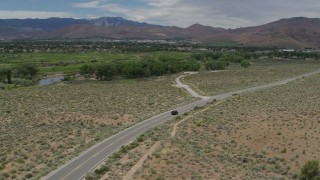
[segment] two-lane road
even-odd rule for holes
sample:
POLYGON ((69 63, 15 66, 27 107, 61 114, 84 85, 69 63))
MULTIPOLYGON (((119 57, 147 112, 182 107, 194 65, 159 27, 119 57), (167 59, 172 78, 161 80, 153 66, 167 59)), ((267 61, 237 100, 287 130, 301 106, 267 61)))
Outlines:
MULTIPOLYGON (((66 164, 42 179, 51 180, 58 180, 62 179, 69 180, 75 180, 80 179, 85 176, 85 174, 94 168, 99 164, 122 146, 127 144, 146 131, 156 126, 169 120, 171 120, 176 117, 171 115, 171 110, 163 113, 143 121, 111 137, 104 140, 86 151, 66 164)), ((214 100, 221 100, 229 97, 235 94, 240 94, 268 88, 285 84, 291 82, 300 78, 314 75, 320 73, 320 68, 319 70, 299 76, 276 82, 259 86, 248 88, 219 95, 210 97, 201 96, 196 93, 192 93, 193 90, 188 86, 184 85, 180 82, 180 77, 176 79, 179 87, 185 88, 194 96, 202 98, 203 99, 175 109, 181 114, 188 112, 192 110, 196 107, 201 107, 214 100)))

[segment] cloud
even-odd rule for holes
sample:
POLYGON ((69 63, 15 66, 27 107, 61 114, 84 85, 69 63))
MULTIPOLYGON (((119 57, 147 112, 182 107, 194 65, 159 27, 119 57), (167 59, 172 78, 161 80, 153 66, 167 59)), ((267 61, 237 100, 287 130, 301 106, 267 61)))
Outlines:
POLYGON ((42 18, 59 17, 63 18, 70 17, 74 17, 74 14, 69 13, 65 12, 54 12, 36 11, 21 11, 17 10, 17 11, 4 10, 0 10, 0 17, 3 19, 17 19, 34 18, 42 18))
POLYGON ((73 7, 80 8, 94 8, 103 13, 112 14, 133 20, 144 21, 151 23, 167 25, 174 25, 184 27, 197 23, 219 27, 232 28, 258 25, 285 18, 300 16, 311 17, 317 17, 320 15, 318 9, 320 6, 320 1, 314 0, 280 0, 270 0, 266 1, 248 0, 196 0, 198 1, 190 0, 130 0, 131 5, 135 3, 143 5, 137 6, 130 6, 124 1, 120 0, 116 1, 112 0, 92 0, 85 3, 77 3, 73 4, 73 7))
POLYGON ((148 5, 158 7, 170 6, 174 5, 178 2, 180 1, 178 0, 147 0, 146 3, 147 1, 148 5))
MULTIPOLYGON (((73 4, 73 7, 78 8, 94 8, 100 10, 100 11, 122 16, 129 19, 139 21, 145 21, 151 23, 167 25, 173 25, 177 26, 186 27, 196 23, 200 23, 206 25, 218 26, 225 27, 237 27, 243 24, 248 25, 253 23, 247 20, 236 17, 229 17, 220 12, 213 7, 212 8, 213 4, 208 1, 208 3, 200 4, 202 3, 195 3, 194 1, 182 0, 139 0, 144 2, 146 6, 138 7, 126 7, 125 5, 114 3, 110 3, 96 0, 94 1, 90 1, 86 3, 77 3, 73 4), (207 6, 204 4, 208 4, 207 6)), ((197 0, 202 1, 204 0, 197 0)))
POLYGON ((95 1, 91 1, 86 3, 74 3, 73 2, 72 7, 77 8, 98 8, 101 1, 97 0, 93 0, 95 1))

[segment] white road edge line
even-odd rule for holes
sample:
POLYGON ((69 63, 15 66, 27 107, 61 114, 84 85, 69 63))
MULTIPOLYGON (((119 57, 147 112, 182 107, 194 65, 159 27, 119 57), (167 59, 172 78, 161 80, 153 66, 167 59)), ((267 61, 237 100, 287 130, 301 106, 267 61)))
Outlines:
MULTIPOLYGON (((320 73, 320 69, 314 71, 283 80, 261 85, 243 89, 218 95, 212 96, 201 96, 191 89, 189 85, 186 85, 180 82, 180 79, 181 78, 186 76, 187 75, 182 75, 176 78, 175 80, 177 83, 176 87, 185 89, 193 96, 199 98, 200 96, 201 100, 196 101, 178 108, 175 109, 178 109, 183 108, 188 106, 192 106, 192 104, 196 104, 200 102, 201 101, 205 102, 206 101, 210 102, 216 99, 221 100, 222 99, 218 96, 230 94, 228 96, 228 97, 233 96, 231 95, 237 93, 241 94, 249 92, 253 92, 259 90, 267 88, 272 87, 283 85, 296 80, 306 77, 312 76, 320 73), (192 91, 196 93, 197 94, 191 93, 192 91), (267 86, 270 85, 272 86, 267 86), (189 90, 187 89, 190 88, 189 90)), ((46 180, 56 173, 76 160, 98 146, 107 141, 120 134, 121 133, 128 131, 133 128, 140 125, 140 124, 148 122, 157 117, 172 112, 170 111, 166 111, 155 116, 151 117, 123 130, 124 131, 118 132, 119 133, 113 135, 94 145, 85 151, 81 153, 76 157, 75 157, 65 164, 61 166, 47 175, 41 178, 41 180, 46 180)), ((122 147, 123 146, 121 146, 111 153, 92 168, 89 172, 110 156, 112 154, 116 151, 122 147)), ((138 135, 132 138, 127 142, 129 143, 130 142, 138 136, 141 134, 138 134, 138 135)), ((83 175, 80 179, 84 177, 83 175)))

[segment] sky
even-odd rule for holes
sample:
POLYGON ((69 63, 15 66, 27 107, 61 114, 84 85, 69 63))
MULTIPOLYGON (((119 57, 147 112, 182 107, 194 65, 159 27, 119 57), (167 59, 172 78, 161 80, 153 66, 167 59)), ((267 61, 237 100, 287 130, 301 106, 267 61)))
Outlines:
POLYGON ((122 17, 126 19, 154 24, 184 27, 197 23, 204 25, 209 25, 215 27, 234 28, 261 25, 270 22, 278 20, 283 18, 298 17, 320 18, 320 0, 0 0, 0 19, 11 19, 16 18, 20 19, 31 18, 65 17, 80 18, 93 18, 105 16, 115 17, 122 17))

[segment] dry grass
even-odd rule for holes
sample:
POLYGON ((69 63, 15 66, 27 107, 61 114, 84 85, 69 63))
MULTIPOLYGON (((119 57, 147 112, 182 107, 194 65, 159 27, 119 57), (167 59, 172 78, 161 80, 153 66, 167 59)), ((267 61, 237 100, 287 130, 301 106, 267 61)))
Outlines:
POLYGON ((307 160, 320 159, 320 113, 320 75, 313 77, 298 81, 287 85, 237 97, 231 99, 217 107, 204 111, 199 115, 185 122, 182 127, 178 132, 175 139, 169 140, 165 143, 163 148, 159 149, 158 158, 149 159, 144 165, 140 172, 135 175, 135 179, 155 179, 158 177, 163 177, 167 179, 193 179, 275 179, 282 178, 286 179, 297 178, 300 169, 307 160))
MULTIPOLYGON (((159 148, 150 156, 146 159, 142 167, 134 174, 133 179, 296 179, 304 163, 309 160, 320 159, 320 75, 306 78, 281 86, 231 98, 217 106, 211 105, 206 108, 189 113, 192 117, 185 116, 178 120, 188 119, 180 124, 174 137, 170 139, 170 132, 177 122, 171 122, 164 125, 161 130, 154 130, 155 135, 165 135, 159 148)), ((125 166, 124 159, 108 164, 111 168, 106 179, 121 179, 142 156, 156 140, 148 140, 141 145, 124 156, 130 159, 130 166, 125 166)))
POLYGON ((21 179, 30 174, 36 179, 48 173, 64 163, 95 143, 141 120, 169 109, 179 104, 183 104, 194 100, 186 92, 173 86, 172 83, 174 82, 172 77, 164 77, 156 79, 141 81, 97 82, 85 82, 69 84, 63 84, 40 87, 31 87, 16 89, 9 91, 0 91, 0 168, 0 179, 4 178, 21 179))
POLYGON ((240 89, 259 85, 268 83, 287 78, 315 70, 320 68, 320 61, 290 60, 256 60, 250 68, 246 69, 238 67, 232 67, 228 70, 224 71, 212 72, 203 72, 192 76, 188 76, 183 79, 183 81, 191 86, 195 90, 199 93, 203 95, 215 95, 240 89))
MULTIPOLYGON (((135 141, 128 145, 123 147, 117 152, 115 153, 99 166, 95 169, 100 170, 104 168, 109 169, 103 174, 96 174, 95 170, 91 172, 87 174, 86 179, 98 179, 102 180, 107 179, 107 180, 114 179, 121 179, 128 178, 128 174, 133 173, 133 174, 142 167, 146 166, 142 163, 149 159, 154 157, 153 152, 158 150, 159 146, 163 147, 163 141, 169 139, 170 126, 176 121, 170 121, 172 122, 167 122, 158 126, 153 129, 149 130, 139 137, 135 141)), ((132 179, 133 175, 132 177, 128 179, 132 179)))

